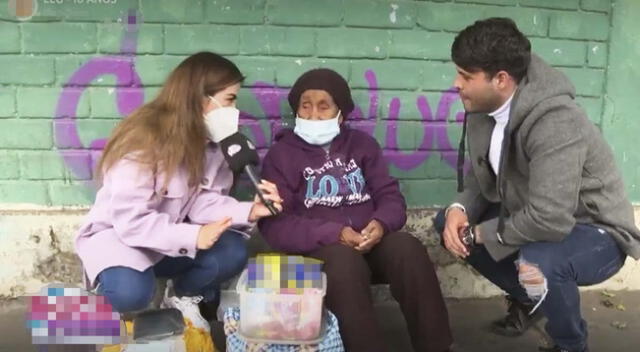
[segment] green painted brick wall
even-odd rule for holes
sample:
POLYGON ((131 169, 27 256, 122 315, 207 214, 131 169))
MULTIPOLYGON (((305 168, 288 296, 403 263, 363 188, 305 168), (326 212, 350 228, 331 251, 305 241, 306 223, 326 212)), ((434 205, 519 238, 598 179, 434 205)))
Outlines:
MULTIPOLYGON (((640 55, 640 43, 637 38, 637 33, 640 33, 640 23, 636 15, 640 12, 640 1, 616 1, 613 9, 609 48, 610 65, 607 70, 606 92, 602 118, 602 126, 605 138, 611 142, 614 153, 625 177, 625 182, 631 199, 637 202, 640 200, 640 150, 637 146, 638 136, 640 136, 640 125, 637 112, 639 92, 638 83, 640 79, 640 67, 637 60, 640 55)), ((601 3, 597 1, 586 1, 594 6, 601 3)))
POLYGON ((239 54, 250 56, 310 56, 314 54, 316 50, 316 34, 313 29, 301 28, 273 27, 266 28, 262 26, 246 26, 240 32, 239 54))
MULTIPOLYGON (((142 24, 138 29, 136 52, 138 54, 162 54, 164 51, 164 26, 159 24, 142 24)), ((98 51, 101 53, 107 53, 111 54, 120 53, 121 49, 121 42, 126 32, 122 30, 122 24, 118 23, 106 23, 98 25, 98 51)))
POLYGON ((2 33, 2 36, 0 36, 0 53, 20 53, 21 49, 20 44, 20 32, 19 27, 14 25, 10 23, 0 23, 0 33, 2 33))
POLYGON ((355 28, 351 29, 335 28, 318 31, 318 41, 317 46, 318 52, 318 56, 338 58, 370 58, 383 59, 387 57, 387 48, 389 41, 389 31, 377 29, 363 29, 355 28), (340 38, 340 40, 335 39, 340 38))
POLYGON ((0 89, 0 118, 9 117, 15 116, 16 110, 15 102, 16 100, 16 89, 13 87, 4 87, 0 89))
POLYGON ((217 1, 209 1, 205 3, 206 10, 205 19, 206 22, 215 23, 243 24, 262 24, 264 21, 265 0, 219 0, 217 1))
MULTIPOLYGON (((286 92, 302 72, 319 66, 338 70, 350 83, 358 108, 352 124, 373 134, 383 147, 390 162, 390 172, 398 179, 411 207, 425 207, 447 204, 455 192, 455 171, 452 167, 462 127, 456 120, 463 107, 450 90, 455 71, 449 57, 451 44, 457 32, 478 19, 493 16, 510 16, 531 39, 533 50, 568 75, 577 87, 578 100, 594 123, 602 127, 618 158, 632 149, 633 136, 622 140, 605 128, 622 129, 615 119, 603 122, 611 90, 621 89, 610 81, 611 51, 624 52, 625 48, 612 45, 612 33, 625 33, 616 24, 630 22, 614 17, 614 5, 626 6, 634 0, 191 0, 66 0, 61 2, 38 0, 38 8, 31 18, 16 18, 7 0, 0 0, 0 203, 31 203, 47 205, 90 205, 95 194, 91 170, 108 135, 124 113, 153 98, 171 70, 188 55, 204 49, 224 54, 236 63, 247 77, 238 106, 257 121, 245 122, 242 130, 255 138, 265 136, 259 147, 268 148, 274 127, 280 118, 289 123, 293 115, 286 101, 286 92)), ((625 167, 625 176, 631 190, 639 180, 637 168, 625 167)), ((640 201, 637 191, 631 199, 640 201)))
POLYGON ((24 53, 91 53, 96 52, 97 46, 97 29, 95 24, 79 23, 24 23, 21 28, 22 34, 22 49, 24 53))
POLYGON ((49 56, 15 55, 0 55, 0 74, 2 85, 14 86, 13 85, 37 86, 53 84, 55 80, 54 61, 53 57, 49 56))
POLYGON ((52 129, 52 121, 49 119, 2 119, 0 122, 0 150, 24 150, 38 149, 49 150, 53 148, 52 129))
POLYGON ((206 50, 215 50, 223 55, 234 54, 238 53, 239 43, 239 31, 237 27, 228 25, 223 26, 211 25, 194 25, 189 26, 181 25, 164 25, 165 34, 164 36, 165 50, 167 54, 188 55, 195 52, 206 50))
MULTIPOLYGON (((21 118, 51 118, 55 113, 55 108, 62 90, 60 87, 18 87, 17 92, 17 115, 21 118)), ((89 100, 83 99, 78 106, 76 115, 78 118, 89 117, 89 100)))
POLYGON ((343 23, 344 11, 344 0, 327 0, 323 1, 307 0, 271 0, 267 2, 265 14, 266 22, 273 25, 308 26, 314 27, 329 26, 339 26, 343 23))
POLYGON ((402 28, 414 28, 416 21, 416 2, 412 1, 390 1, 368 0, 346 0, 344 3, 344 24, 348 26, 359 27, 402 28), (366 11, 362 10, 366 7, 366 11))
POLYGON ((29 180, 57 180, 64 179, 68 173, 61 157, 57 151, 24 151, 20 153, 20 164, 21 178, 29 180))
POLYGON ((20 177, 20 171, 19 156, 17 151, 0 151, 0 180, 4 180, 17 179, 20 177))

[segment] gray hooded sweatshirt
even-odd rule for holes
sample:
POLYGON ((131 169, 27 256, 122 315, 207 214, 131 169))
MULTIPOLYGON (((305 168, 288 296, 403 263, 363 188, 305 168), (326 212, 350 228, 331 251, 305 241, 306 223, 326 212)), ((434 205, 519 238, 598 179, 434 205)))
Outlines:
POLYGON ((488 160, 489 145, 495 121, 486 114, 468 114, 466 122, 471 168, 464 179, 464 188, 455 201, 464 205, 471 223, 475 224, 491 202, 502 204, 502 216, 479 224, 487 250, 495 260, 501 260, 527 243, 543 241, 556 242, 562 241, 577 223, 594 225, 608 232, 626 254, 636 259, 640 258, 640 232, 635 225, 632 205, 626 196, 622 179, 611 150, 600 132, 574 100, 575 88, 564 74, 551 67, 533 53, 526 75, 521 81, 512 102, 509 120, 505 133, 498 177, 494 173, 488 160))

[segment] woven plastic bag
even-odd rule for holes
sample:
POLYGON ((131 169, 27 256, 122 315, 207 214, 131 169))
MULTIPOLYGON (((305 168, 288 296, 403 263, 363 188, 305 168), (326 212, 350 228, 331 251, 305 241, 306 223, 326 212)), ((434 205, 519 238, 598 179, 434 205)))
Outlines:
POLYGON ((326 328, 326 334, 319 344, 307 345, 273 344, 275 343, 254 343, 246 341, 239 333, 240 311, 238 307, 230 307, 225 311, 224 318, 224 330, 227 337, 226 348, 228 352, 345 352, 339 332, 339 328, 337 319, 331 312, 327 311, 326 328))

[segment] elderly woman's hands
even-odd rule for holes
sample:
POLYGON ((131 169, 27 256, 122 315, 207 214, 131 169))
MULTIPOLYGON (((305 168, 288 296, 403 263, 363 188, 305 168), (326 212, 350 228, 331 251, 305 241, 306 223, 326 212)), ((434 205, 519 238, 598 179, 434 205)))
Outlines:
POLYGON ((380 242, 384 233, 384 228, 378 220, 373 219, 369 223, 360 233, 349 227, 344 227, 341 232, 340 237, 340 242, 343 244, 353 248, 358 251, 365 253, 369 252, 374 246, 380 242))
POLYGON ((339 241, 343 244, 350 247, 354 248, 358 246, 364 239, 361 233, 357 232, 351 227, 344 227, 341 232, 339 241))
POLYGON ((364 253, 370 251, 374 246, 380 242, 384 233, 384 228, 380 222, 376 219, 372 219, 369 223, 361 232, 364 241, 361 242, 355 249, 364 253))

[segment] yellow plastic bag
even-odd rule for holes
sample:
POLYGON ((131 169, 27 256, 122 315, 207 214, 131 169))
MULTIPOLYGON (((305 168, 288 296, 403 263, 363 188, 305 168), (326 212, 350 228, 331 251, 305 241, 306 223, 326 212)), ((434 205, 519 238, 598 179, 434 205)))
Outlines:
POLYGON ((192 323, 189 319, 185 318, 185 331, 183 337, 185 344, 187 352, 214 352, 216 351, 210 331, 204 331, 203 329, 194 327, 192 323))

